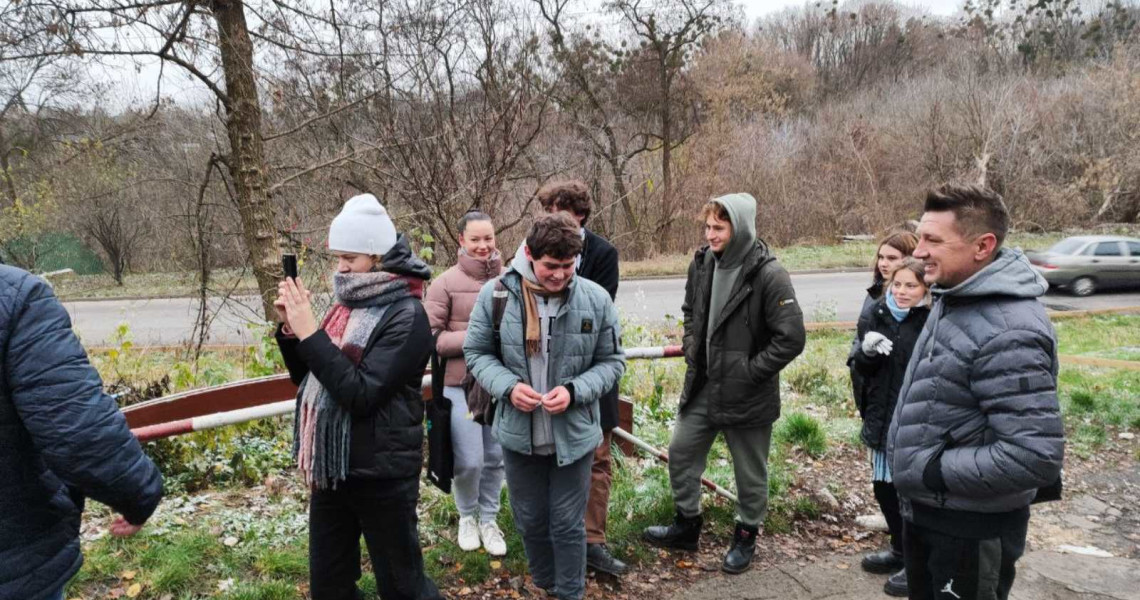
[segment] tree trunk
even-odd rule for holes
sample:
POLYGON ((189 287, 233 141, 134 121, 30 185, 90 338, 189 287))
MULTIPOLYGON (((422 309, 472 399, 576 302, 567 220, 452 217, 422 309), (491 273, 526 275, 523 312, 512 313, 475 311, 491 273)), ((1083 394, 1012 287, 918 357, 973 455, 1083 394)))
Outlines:
POLYGON ((235 187, 244 241, 262 300, 265 319, 272 320, 275 314, 272 304, 279 280, 282 276, 276 226, 275 209, 269 195, 261 127, 261 112, 253 67, 252 46, 241 0, 215 0, 211 8, 219 29, 219 42, 228 100, 226 126, 230 147, 228 166, 235 187))
POLYGON ((631 237, 631 242, 627 245, 626 258, 642 258, 642 249, 640 225, 629 195, 625 180, 624 161, 618 148, 616 137, 612 128, 608 124, 603 127, 608 147, 608 156, 604 157, 610 167, 614 181, 615 190, 624 213, 627 230, 631 237))
POLYGON ((672 210, 673 186, 671 170, 671 155, 673 143, 673 117, 671 107, 672 79, 668 72, 664 56, 662 58, 660 78, 662 83, 661 96, 662 158, 661 162, 664 197, 663 204, 668 210, 672 210))

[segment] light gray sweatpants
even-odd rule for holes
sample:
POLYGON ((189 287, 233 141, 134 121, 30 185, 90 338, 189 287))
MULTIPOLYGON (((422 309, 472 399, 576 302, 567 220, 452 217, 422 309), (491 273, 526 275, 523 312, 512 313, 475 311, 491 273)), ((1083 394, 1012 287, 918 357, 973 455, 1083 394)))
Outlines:
POLYGON ((454 457, 454 469, 452 489, 457 509, 461 517, 478 517, 481 523, 494 522, 500 509, 500 498, 504 473, 503 453, 500 444, 492 437, 491 427, 476 423, 470 417, 463 388, 450 386, 444 388, 444 396, 452 401, 451 422, 454 457))

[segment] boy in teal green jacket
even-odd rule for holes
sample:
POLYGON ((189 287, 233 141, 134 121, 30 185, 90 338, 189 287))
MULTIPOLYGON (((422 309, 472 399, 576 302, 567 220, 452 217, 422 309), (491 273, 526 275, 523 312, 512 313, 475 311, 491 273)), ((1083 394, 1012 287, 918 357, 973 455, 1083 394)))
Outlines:
POLYGON ((503 447, 507 481, 515 522, 522 536, 534 584, 563 600, 579 600, 585 593, 586 539, 584 520, 594 451, 602 440, 598 399, 617 384, 625 369, 617 311, 607 291, 595 283, 574 276, 576 260, 583 246, 578 224, 566 213, 541 216, 531 228, 524 247, 501 278, 505 292, 497 292, 495 280, 484 286, 471 317, 463 350, 469 370, 496 402, 493 433, 503 447), (496 344, 492 314, 495 293, 506 293, 507 301, 496 344))

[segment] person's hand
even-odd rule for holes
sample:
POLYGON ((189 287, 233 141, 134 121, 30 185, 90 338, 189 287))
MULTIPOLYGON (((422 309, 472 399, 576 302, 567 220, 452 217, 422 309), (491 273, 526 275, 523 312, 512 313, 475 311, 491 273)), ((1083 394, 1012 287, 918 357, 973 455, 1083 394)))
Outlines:
POLYGON ((110 524, 108 529, 112 536, 119 537, 129 537, 134 535, 140 531, 143 527, 142 525, 134 525, 130 523, 122 516, 116 516, 115 520, 110 524))
POLYGON ((278 322, 283 323, 288 323, 288 318, 284 296, 286 283, 285 281, 280 281, 278 288, 278 295, 273 304, 277 314, 278 322))
POLYGON ((283 283, 284 293, 282 297, 288 326, 298 339, 303 340, 312 335, 318 330, 318 325, 311 306, 311 294, 299 279, 287 278, 283 283))
POLYGON ((565 411, 568 407, 571 400, 571 396, 568 389, 563 386, 558 386, 543 396, 541 400, 542 404, 550 414, 559 414, 565 411))
POLYGON ((537 392, 531 387, 524 383, 520 382, 515 385, 510 394, 510 399, 515 408, 525 413, 529 413, 536 409, 542 402, 542 395, 537 392))
POLYGON ((878 354, 889 356, 893 348, 893 342, 882 334, 873 331, 867 333, 864 337, 861 348, 864 354, 868 356, 874 356, 878 354))

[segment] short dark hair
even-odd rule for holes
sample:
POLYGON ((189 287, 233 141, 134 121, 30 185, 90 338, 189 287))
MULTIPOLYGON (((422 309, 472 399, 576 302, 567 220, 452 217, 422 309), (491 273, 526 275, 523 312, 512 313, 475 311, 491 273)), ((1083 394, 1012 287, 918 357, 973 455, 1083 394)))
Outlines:
POLYGON ((534 261, 547 256, 560 260, 568 259, 581 254, 583 243, 578 222, 569 214, 564 211, 540 216, 532 226, 526 238, 526 244, 530 251, 531 257, 534 261))
POLYGON ((591 196, 587 186, 582 180, 566 180, 548 183, 542 186, 536 194, 536 198, 545 211, 566 211, 582 218, 582 225, 588 220, 592 210, 591 196))
POLYGON ((466 228, 469 223, 477 221, 484 221, 491 222, 492 220, 490 216, 478 210, 469 210, 458 222, 458 230, 461 234, 465 233, 466 228))
POLYGON ((925 201, 924 212, 954 212, 959 231, 964 235, 978 236, 987 233, 993 233, 997 240, 997 247, 1001 248, 1009 228, 1009 214, 1001 195, 989 188, 980 185, 948 183, 928 192, 925 201))

